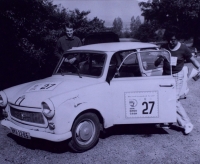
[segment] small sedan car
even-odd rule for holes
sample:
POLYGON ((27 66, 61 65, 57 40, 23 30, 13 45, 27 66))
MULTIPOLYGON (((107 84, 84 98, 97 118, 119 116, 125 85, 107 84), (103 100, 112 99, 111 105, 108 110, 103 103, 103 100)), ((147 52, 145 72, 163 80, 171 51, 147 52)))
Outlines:
POLYGON ((115 43, 105 43, 89 45, 73 48, 63 55, 51 77, 23 84, 6 89, 0 92, 0 106, 3 107, 5 119, 1 121, 2 125, 10 129, 12 134, 28 139, 35 138, 39 138, 56 142, 67 140, 70 147, 76 152, 83 152, 95 146, 99 138, 100 131, 115 125, 124 124, 150 124, 171 123, 176 122, 176 92, 175 79, 170 75, 162 76, 162 64, 155 68, 154 62, 160 54, 164 54, 170 63, 171 58, 170 53, 165 50, 160 50, 156 45, 148 43, 132 42, 117 42, 115 43), (68 61, 74 58, 76 59, 74 63, 68 61))

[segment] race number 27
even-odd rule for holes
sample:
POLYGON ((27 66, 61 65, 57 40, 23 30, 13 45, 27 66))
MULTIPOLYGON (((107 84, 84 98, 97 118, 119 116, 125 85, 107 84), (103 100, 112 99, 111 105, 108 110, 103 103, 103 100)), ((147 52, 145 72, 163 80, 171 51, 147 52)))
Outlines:
POLYGON ((145 106, 145 110, 144 108, 142 112, 144 114, 151 114, 152 113, 155 102, 154 101, 150 101, 148 102, 144 102, 141 104, 145 106))

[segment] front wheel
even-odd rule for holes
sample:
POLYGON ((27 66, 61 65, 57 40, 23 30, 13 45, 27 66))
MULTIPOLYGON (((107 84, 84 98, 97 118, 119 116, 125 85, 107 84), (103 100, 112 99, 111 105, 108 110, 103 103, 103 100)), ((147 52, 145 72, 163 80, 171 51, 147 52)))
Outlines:
POLYGON ((94 146, 98 142, 100 131, 100 125, 98 117, 95 114, 91 113, 86 113, 84 114, 79 116, 75 121, 72 127, 72 137, 69 143, 69 146, 73 151, 78 152, 83 152, 88 150, 94 146))

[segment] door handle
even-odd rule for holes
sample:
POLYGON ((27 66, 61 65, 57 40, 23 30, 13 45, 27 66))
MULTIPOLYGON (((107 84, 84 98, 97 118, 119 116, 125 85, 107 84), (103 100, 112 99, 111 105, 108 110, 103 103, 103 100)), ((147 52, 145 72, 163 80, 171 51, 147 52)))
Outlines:
POLYGON ((161 87, 173 87, 173 84, 169 84, 171 85, 158 85, 161 87))

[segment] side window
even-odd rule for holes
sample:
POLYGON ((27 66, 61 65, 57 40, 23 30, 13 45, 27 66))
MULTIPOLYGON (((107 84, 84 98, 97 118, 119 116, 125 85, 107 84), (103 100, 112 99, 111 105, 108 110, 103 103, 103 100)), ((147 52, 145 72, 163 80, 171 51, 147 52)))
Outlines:
POLYGON ((119 69, 118 70, 118 76, 115 76, 119 78, 126 77, 137 77, 141 76, 141 74, 138 61, 136 51, 127 51, 125 52, 121 52, 119 55, 122 60, 122 64, 121 62, 119 69))
POLYGON ((158 53, 156 52, 141 52, 141 56, 142 64, 144 70, 154 70, 152 69, 162 68, 163 66, 163 61, 157 68, 154 64, 154 62, 157 60, 158 56, 157 57, 158 53))
MULTIPOLYGON (((146 51, 141 51, 140 53, 141 59, 143 70, 143 74, 147 76, 162 76, 163 74, 163 66, 164 62, 162 61, 158 64, 160 65, 155 66, 155 61, 161 56, 159 55, 164 55, 166 59, 166 62, 167 60, 169 64, 170 62, 170 54, 166 51, 162 51, 148 50, 144 50, 146 51)), ((169 66, 170 68, 170 65, 169 66)))

